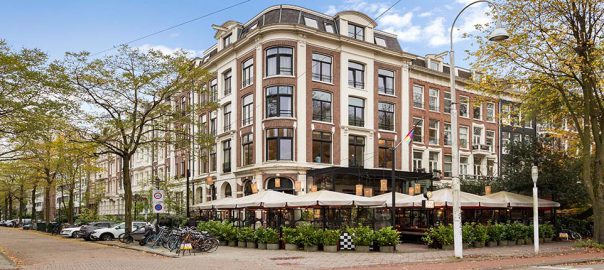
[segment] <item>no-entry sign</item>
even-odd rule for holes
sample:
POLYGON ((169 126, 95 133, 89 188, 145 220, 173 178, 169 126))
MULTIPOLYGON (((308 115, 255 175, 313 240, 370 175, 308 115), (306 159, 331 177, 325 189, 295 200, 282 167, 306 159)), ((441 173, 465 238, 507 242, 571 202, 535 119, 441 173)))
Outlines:
POLYGON ((164 201, 165 194, 163 190, 153 190, 152 195, 152 201, 153 209, 154 213, 163 213, 165 212, 165 208, 164 201))

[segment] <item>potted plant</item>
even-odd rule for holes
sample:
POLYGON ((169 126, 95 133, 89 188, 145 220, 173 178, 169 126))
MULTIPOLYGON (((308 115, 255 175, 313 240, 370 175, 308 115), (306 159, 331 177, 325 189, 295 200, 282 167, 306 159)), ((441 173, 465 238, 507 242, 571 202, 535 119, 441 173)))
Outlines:
POLYGON ((503 235, 503 239, 507 241, 507 245, 510 246, 516 245, 516 242, 517 234, 514 229, 511 223, 506 223, 503 227, 504 231, 503 235))
POLYGON ((323 247, 323 251, 328 252, 337 252, 338 250, 338 246, 341 232, 339 231, 341 230, 331 230, 327 229, 322 232, 323 247))
POLYGON ((372 229, 367 226, 360 226, 355 228, 348 228, 348 232, 352 234, 353 242, 355 246, 355 251, 360 252, 370 252, 370 247, 373 243, 374 237, 374 233, 372 229))
POLYGON ((465 249, 469 248, 471 244, 476 240, 473 226, 469 223, 465 223, 462 227, 462 232, 463 248, 465 249))
POLYGON ((525 243, 525 231, 526 233, 525 227, 524 225, 518 222, 515 222, 510 225, 510 227, 514 234, 514 239, 510 239, 513 241, 515 240, 517 245, 524 245, 525 243))
POLYGON ((487 246, 490 247, 496 247, 501 240, 502 242, 503 228, 501 224, 491 224, 487 227, 488 239, 487 246))
POLYGON ((400 239, 399 232, 391 227, 384 227, 375 232, 375 239, 379 246, 381 252, 386 252, 391 253, 395 251, 396 246, 399 242, 400 239))
POLYGON ((279 235, 278 233, 275 229, 271 228, 267 228, 264 232, 264 241, 266 241, 266 249, 271 250, 278 250, 279 248, 279 235))
POLYGON ((489 240, 488 228, 484 225, 479 223, 474 225, 474 235, 475 239, 474 243, 474 247, 479 248, 485 247, 485 243, 489 240))
POLYGON ((250 227, 245 227, 244 230, 245 239, 247 248, 256 248, 255 236, 254 229, 250 227))
POLYGON ((524 237, 525 237, 524 241, 526 245, 534 244, 533 243, 533 237, 534 239, 533 230, 533 226, 531 225, 525 225, 524 228, 524 237))
POLYGON ((221 227, 221 231, 220 233, 222 238, 227 242, 229 246, 233 247, 237 245, 237 228, 232 225, 233 224, 227 223, 223 223, 221 227))
POLYGON ((263 227, 260 227, 254 231, 254 238, 257 242, 257 245, 258 249, 266 249, 267 245, 266 238, 266 231, 267 229, 263 227))
POLYGON ((299 244, 303 245, 305 251, 318 251, 318 246, 321 240, 321 232, 317 230, 309 224, 305 224, 297 227, 298 240, 299 244))
POLYGON ((297 228, 283 227, 282 231, 283 235, 283 239, 285 243, 285 249, 288 250, 297 250, 298 248, 298 239, 297 228))
POLYGON ((453 250, 453 230, 452 225, 445 226, 441 224, 441 225, 434 227, 430 228, 422 239, 428 246, 435 248, 440 248, 446 250, 453 250))
POLYGON ((236 237, 238 245, 238 247, 243 248, 247 247, 246 246, 246 241, 247 237, 245 234, 244 229, 246 228, 237 228, 236 231, 236 237))
POLYGON ((541 224, 540 226, 539 224, 539 229, 540 237, 544 239, 544 242, 551 242, 553 238, 554 234, 554 229, 553 225, 549 224, 541 224))

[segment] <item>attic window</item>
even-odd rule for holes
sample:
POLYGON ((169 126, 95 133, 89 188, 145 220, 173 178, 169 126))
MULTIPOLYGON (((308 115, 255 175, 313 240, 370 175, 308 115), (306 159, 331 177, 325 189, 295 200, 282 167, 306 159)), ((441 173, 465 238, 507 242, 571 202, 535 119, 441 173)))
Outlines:
POLYGON ((318 25, 316 20, 311 18, 304 17, 305 25, 313 28, 317 28, 318 30, 318 25))
POLYGON ((386 47, 386 42, 383 38, 377 37, 375 37, 375 44, 376 44, 380 46, 386 47))
POLYGON ((258 24, 259 23, 256 23, 250 27, 250 30, 253 30, 257 28, 258 24))
POLYGON ((231 43, 231 38, 232 34, 230 34, 226 36, 223 39, 223 47, 225 47, 225 48, 229 46, 231 43))
POLYGON ((440 70, 439 65, 439 63, 435 61, 430 61, 430 63, 429 68, 433 70, 439 71, 440 70))
POLYGON ((334 28, 332 24, 325 23, 325 27, 326 31, 330 33, 334 33, 334 28))

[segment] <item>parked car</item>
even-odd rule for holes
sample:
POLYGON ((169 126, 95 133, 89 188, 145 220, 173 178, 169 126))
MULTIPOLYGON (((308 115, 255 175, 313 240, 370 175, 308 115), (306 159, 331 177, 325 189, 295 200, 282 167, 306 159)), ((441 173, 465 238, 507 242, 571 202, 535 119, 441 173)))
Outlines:
POLYGON ((18 220, 14 219, 12 220, 7 220, 5 221, 3 226, 10 227, 16 227, 18 224, 18 220))
POLYGON ((21 221, 21 225, 22 229, 27 230, 32 229, 33 227, 33 223, 31 219, 22 219, 21 221))
MULTIPOLYGON (((121 223, 109 228, 103 228, 95 229, 90 236, 91 239, 98 240, 107 241, 119 238, 121 234, 125 233, 125 223, 121 223)), ((145 227, 149 223, 140 221, 132 222, 132 232, 141 227, 145 227)))
POLYGON ((78 226, 76 227, 72 227, 64 228, 60 233, 61 236, 69 238, 76 238, 80 237, 80 230, 82 226, 78 226))
POLYGON ((109 228, 114 226, 114 223, 109 221, 100 221, 98 222, 93 222, 81 226, 80 229, 79 235, 83 238, 88 241, 91 240, 90 236, 94 230, 104 228, 109 228))

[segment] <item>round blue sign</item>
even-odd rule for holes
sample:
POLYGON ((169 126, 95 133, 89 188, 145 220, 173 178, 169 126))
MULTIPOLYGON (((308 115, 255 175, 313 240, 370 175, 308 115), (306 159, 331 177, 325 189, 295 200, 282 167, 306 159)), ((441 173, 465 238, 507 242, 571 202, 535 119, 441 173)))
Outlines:
POLYGON ((163 207, 161 204, 156 204, 154 207, 156 211, 161 211, 163 207))

